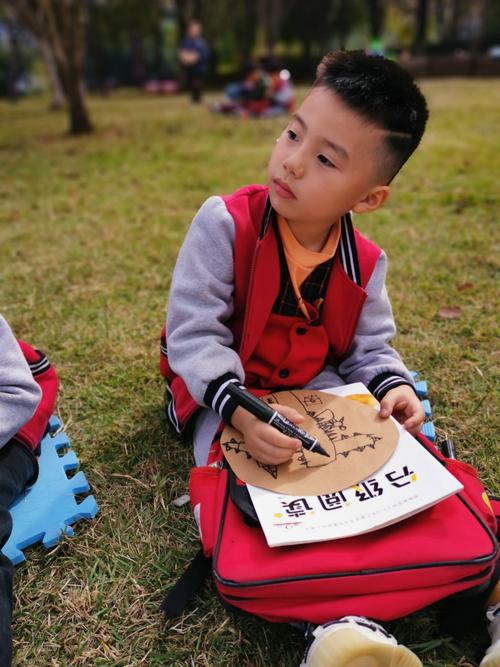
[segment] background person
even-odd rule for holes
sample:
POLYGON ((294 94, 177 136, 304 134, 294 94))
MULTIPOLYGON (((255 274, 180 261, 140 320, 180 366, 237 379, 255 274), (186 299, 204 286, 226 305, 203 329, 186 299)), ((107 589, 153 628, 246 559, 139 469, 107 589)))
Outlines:
POLYGON ((191 21, 188 25, 186 34, 181 43, 178 52, 178 58, 184 70, 186 86, 191 96, 192 103, 200 103, 202 96, 204 79, 207 74, 210 50, 202 34, 202 24, 198 21, 191 21))

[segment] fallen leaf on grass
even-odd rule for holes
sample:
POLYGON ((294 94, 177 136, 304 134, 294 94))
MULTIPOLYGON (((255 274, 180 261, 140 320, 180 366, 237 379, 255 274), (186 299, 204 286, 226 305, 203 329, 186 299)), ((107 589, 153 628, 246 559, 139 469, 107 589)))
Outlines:
POLYGON ((461 317, 462 313, 462 309, 458 307, 453 307, 449 308, 440 308, 439 313, 440 317, 447 319, 452 319, 461 317))
POLYGON ((468 290, 474 287, 473 283, 469 282, 465 282, 457 285, 457 290, 461 292, 464 291, 468 290))

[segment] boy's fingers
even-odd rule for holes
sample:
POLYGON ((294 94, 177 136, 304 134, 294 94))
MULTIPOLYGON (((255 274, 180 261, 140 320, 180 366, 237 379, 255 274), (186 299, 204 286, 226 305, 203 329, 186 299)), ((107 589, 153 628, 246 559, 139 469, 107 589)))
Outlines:
POLYGON ((279 447, 267 441, 260 441, 258 444, 257 450, 254 457, 262 463, 276 465, 290 460, 295 451, 294 449, 279 447))
POLYGON ((380 404, 380 409, 379 411, 380 417, 385 418, 389 417, 393 412, 397 398, 392 398, 388 395, 383 398, 380 404))
POLYGON ((286 435, 277 430, 270 426, 269 427, 270 431, 266 431, 266 441, 270 443, 273 446, 282 449, 289 450, 292 452, 298 451, 301 448, 302 444, 299 440, 286 435))
POLYGON ((404 421, 403 426, 406 430, 409 430, 419 425, 419 420, 414 417, 412 417, 404 421))
POLYGON ((283 405, 279 404, 272 405, 273 409, 274 409, 294 423, 300 423, 306 418, 296 410, 288 406, 283 405))
POLYGON ((418 411, 413 414, 403 423, 403 427, 407 430, 413 434, 418 433, 424 421, 425 416, 423 412, 418 411))
POLYGON ((420 423, 414 424, 410 424, 406 421, 403 425, 404 429, 409 433, 414 436, 415 436, 419 433, 421 429, 421 425, 420 423))
POLYGON ((261 443, 265 443, 271 447, 274 447, 283 450, 288 450, 292 453, 296 451, 300 448, 301 444, 299 440, 286 435, 282 433, 271 425, 261 422, 256 433, 261 443))

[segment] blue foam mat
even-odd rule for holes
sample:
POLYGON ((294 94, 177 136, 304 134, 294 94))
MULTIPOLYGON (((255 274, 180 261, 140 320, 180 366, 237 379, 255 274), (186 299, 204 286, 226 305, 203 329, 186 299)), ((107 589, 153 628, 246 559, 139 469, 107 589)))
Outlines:
POLYGON ((56 417, 51 417, 48 432, 41 441, 41 451, 39 459, 39 475, 36 483, 18 498, 9 509, 13 520, 13 529, 10 537, 1 551, 16 565, 24 561, 25 557, 22 550, 31 545, 41 541, 45 548, 54 547, 63 535, 74 536, 72 524, 83 518, 89 519, 95 517, 99 507, 93 495, 88 495, 79 504, 74 495, 89 492, 89 485, 83 472, 79 471, 68 479, 67 473, 78 469, 79 462, 67 436, 61 428, 61 424, 56 417))
POLYGON ((434 425, 431 419, 432 415, 432 410, 430 402, 428 398, 428 387, 427 382, 419 379, 419 373, 415 371, 411 371, 412 376, 415 381, 415 387, 418 397, 420 398, 425 415, 425 421, 421 430, 421 433, 428 438, 431 442, 435 443, 436 439, 436 434, 434 425))

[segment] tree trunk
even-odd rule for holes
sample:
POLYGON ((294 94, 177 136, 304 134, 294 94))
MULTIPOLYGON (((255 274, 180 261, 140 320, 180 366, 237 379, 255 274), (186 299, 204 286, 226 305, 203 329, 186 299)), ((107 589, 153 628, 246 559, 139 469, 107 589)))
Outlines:
POLYGON ((283 0, 259 0, 258 7, 258 18, 263 34, 268 55, 273 55, 276 44, 279 38, 280 31, 283 14, 283 0))
POLYGON ((339 0, 335 24, 336 32, 338 36, 340 48, 345 50, 348 37, 352 27, 351 19, 349 10, 350 6, 349 0, 339 0))
POLYGON ((313 61, 312 54, 312 37, 310 31, 304 31, 302 40, 303 52, 303 57, 304 61, 307 65, 308 69, 310 68, 313 61))
POLYGON ((85 0, 37 0, 31 3, 26 0, 10 0, 11 4, 22 22, 30 29, 38 40, 46 42, 52 53, 59 77, 68 101, 69 125, 70 134, 84 134, 93 130, 86 104, 84 90, 83 75, 85 44, 85 0))
POLYGON ((445 10, 443 0, 434 0, 434 14, 436 25, 437 32, 439 41, 442 41, 444 38, 446 33, 445 26, 446 25, 445 18, 445 10))
POLYGON ((79 135, 89 133, 93 130, 86 104, 84 91, 81 81, 76 76, 69 76, 67 82, 66 91, 68 103, 69 115, 69 133, 73 135, 79 135))
POLYGON ((448 34, 449 39, 453 40, 457 39, 458 27, 463 10, 463 4, 462 0, 453 0, 452 7, 452 11, 448 34))
POLYGON ((49 46, 45 40, 39 40, 39 47, 46 71, 49 85, 51 98, 50 107, 51 110, 57 110, 63 108, 65 101, 65 96, 62 84, 58 74, 56 66, 52 52, 49 46))
POLYGON ((283 0, 272 0, 271 3, 269 20, 268 45, 269 53, 273 54, 276 45, 279 39, 282 19, 283 17, 283 0))
POLYGON ((370 0, 369 5, 370 29, 370 35, 372 39, 380 39, 383 29, 385 17, 385 0, 370 0))
MULTIPOLYGON (((147 76, 144 50, 141 33, 134 29, 129 32, 129 41, 132 64, 132 75, 134 84, 140 86, 143 84, 147 76)), ((157 52, 158 57, 158 77, 161 78, 162 73, 164 66, 162 48, 162 36, 158 30, 156 36, 160 36, 159 45, 160 47, 157 52)), ((155 41, 155 46, 158 46, 158 38, 155 41)))
POLYGON ((476 13, 476 30, 474 36, 473 36, 469 45, 470 50, 473 55, 477 56, 480 51, 481 45, 484 37, 486 20, 488 9, 487 0, 477 0, 475 9, 476 13))
POLYGON ((257 23, 257 10, 255 0, 243 0, 241 19, 239 24, 236 28, 236 32, 240 49, 240 54, 241 62, 244 63, 250 61, 253 48, 255 44, 255 35, 257 23))
POLYGON ((9 98, 14 102, 20 95, 20 79, 22 75, 22 58, 19 39, 19 27, 14 21, 8 21, 6 22, 10 45, 10 58, 7 72, 8 74, 8 90, 9 98))
POLYGON ((194 19, 194 11, 193 0, 176 0, 176 6, 179 23, 179 27, 180 35, 184 36, 186 31, 187 26, 189 22, 194 19))
POLYGON ((268 0, 258 0, 258 19, 259 27, 261 32, 264 37, 264 41, 267 46, 268 40, 268 0))
POLYGON ((416 15, 414 47, 414 53, 421 53, 425 50, 427 37, 428 9, 428 0, 418 0, 416 15))
POLYGON ((73 3, 60 6, 61 13, 59 18, 62 29, 63 49, 66 57, 59 63, 64 70, 64 78, 69 110, 69 132, 73 135, 85 134, 93 130, 86 104, 85 97, 83 75, 85 40, 85 20, 83 0, 74 0, 73 3))

